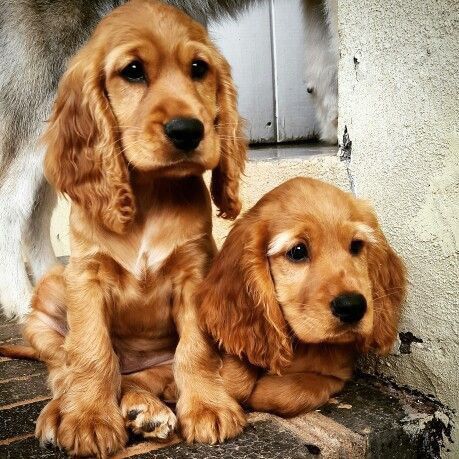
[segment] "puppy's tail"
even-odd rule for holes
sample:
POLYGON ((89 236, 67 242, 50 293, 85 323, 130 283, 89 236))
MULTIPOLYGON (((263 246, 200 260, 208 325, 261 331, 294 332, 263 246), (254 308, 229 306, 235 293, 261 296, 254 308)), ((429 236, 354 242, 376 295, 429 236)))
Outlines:
POLYGON ((29 346, 19 345, 9 345, 5 344, 0 346, 0 356, 5 357, 20 359, 39 360, 38 354, 33 348, 29 346))

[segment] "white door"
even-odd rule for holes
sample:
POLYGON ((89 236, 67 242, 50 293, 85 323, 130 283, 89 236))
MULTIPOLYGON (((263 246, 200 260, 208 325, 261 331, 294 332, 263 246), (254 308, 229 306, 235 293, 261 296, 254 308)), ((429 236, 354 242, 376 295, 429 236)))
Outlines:
POLYGON ((301 9, 301 0, 271 0, 267 2, 262 2, 252 7, 236 20, 228 19, 219 23, 209 23, 209 31, 232 66, 234 78, 239 91, 239 110, 248 123, 248 131, 252 143, 277 143, 312 138, 314 130, 314 112, 312 102, 307 92, 304 79, 305 69, 304 35, 303 16, 301 9))

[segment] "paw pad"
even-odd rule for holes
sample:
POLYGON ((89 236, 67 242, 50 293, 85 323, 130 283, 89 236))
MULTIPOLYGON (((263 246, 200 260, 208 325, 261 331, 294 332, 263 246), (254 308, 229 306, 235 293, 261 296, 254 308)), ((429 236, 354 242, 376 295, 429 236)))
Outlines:
POLYGON ((127 419, 130 421, 134 421, 138 415, 139 414, 140 414, 142 410, 138 409, 131 409, 133 410, 129 410, 127 414, 127 419))
POLYGON ((175 430, 177 422, 175 415, 165 404, 158 399, 153 398, 150 400, 143 400, 143 403, 128 407, 126 406, 122 407, 122 410, 125 415, 125 423, 127 428, 131 430, 134 434, 139 435, 145 438, 167 439, 172 435, 175 430))

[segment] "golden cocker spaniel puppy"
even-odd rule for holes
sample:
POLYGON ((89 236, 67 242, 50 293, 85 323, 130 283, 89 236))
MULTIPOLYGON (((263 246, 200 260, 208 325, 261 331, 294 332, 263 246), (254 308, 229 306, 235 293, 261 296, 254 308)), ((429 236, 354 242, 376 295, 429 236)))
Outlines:
POLYGON ((375 213, 367 203, 326 183, 308 178, 297 178, 284 183, 267 194, 234 225, 199 292, 201 323, 227 353, 221 372, 229 393, 239 401, 254 409, 289 416, 315 408, 325 403, 331 395, 339 391, 351 376, 356 354, 372 349, 384 355, 390 350, 396 336, 401 304, 405 296, 406 282, 404 265, 388 243, 380 228, 375 213))
POLYGON ((211 232, 211 200, 201 174, 212 169, 211 194, 222 218, 235 218, 240 211, 239 180, 245 164, 246 146, 229 65, 209 39, 205 29, 179 10, 152 0, 134 0, 117 9, 103 19, 90 40, 71 61, 61 81, 51 119, 44 138, 47 149, 45 168, 48 180, 72 201, 70 221, 71 254, 68 266, 53 269, 38 285, 33 298, 33 309, 26 322, 25 335, 35 350, 32 354, 48 363, 53 397, 38 418, 36 435, 44 442, 56 443, 72 454, 104 457, 126 444, 126 426, 147 437, 167 438, 176 425, 175 415, 161 400, 176 397, 171 364, 173 357, 179 398, 177 408, 182 431, 187 440, 214 442, 238 434, 246 421, 239 405, 226 393, 217 370, 218 361, 199 327, 195 305, 195 291, 207 272, 216 249, 211 232))

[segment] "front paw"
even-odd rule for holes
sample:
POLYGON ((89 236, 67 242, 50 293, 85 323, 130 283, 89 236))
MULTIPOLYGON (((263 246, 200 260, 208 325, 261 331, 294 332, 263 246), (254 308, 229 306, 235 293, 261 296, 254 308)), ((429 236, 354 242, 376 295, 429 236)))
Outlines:
POLYGON ((190 402, 179 401, 177 408, 182 437, 189 443, 195 442, 211 444, 220 443, 241 433, 246 423, 246 416, 240 405, 233 399, 229 395, 221 396, 218 402, 211 402, 197 398, 191 399, 190 402))
POLYGON ((40 442, 41 446, 46 447, 53 446, 57 446, 57 432, 60 420, 60 399, 53 399, 43 408, 36 422, 35 436, 40 442))
POLYGON ((40 415, 37 425, 36 435, 45 444, 54 444, 66 450, 69 455, 76 456, 87 456, 105 458, 122 448, 128 439, 120 409, 113 403, 98 404, 102 408, 80 409, 76 403, 71 410, 63 411, 58 400, 53 400, 44 409, 40 415))
POLYGON ((96 412, 69 413, 63 416, 58 431, 57 443, 72 455, 81 456, 93 456, 104 458, 123 448, 127 441, 127 437, 124 422, 118 407, 96 412))

